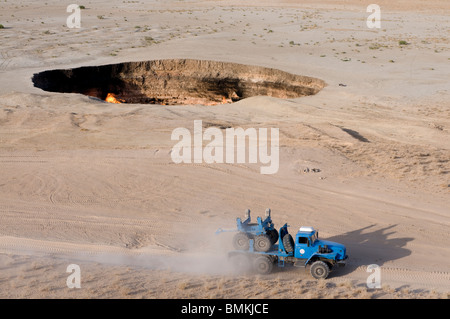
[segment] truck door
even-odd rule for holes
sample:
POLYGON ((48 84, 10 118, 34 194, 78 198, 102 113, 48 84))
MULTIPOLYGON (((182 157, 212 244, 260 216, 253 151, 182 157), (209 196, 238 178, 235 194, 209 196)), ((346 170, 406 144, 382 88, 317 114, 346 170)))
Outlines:
POLYGON ((295 251, 294 256, 297 258, 304 259, 308 259, 314 252, 313 246, 312 248, 311 246, 311 242, 309 237, 305 237, 299 236, 301 237, 297 237, 297 241, 295 247, 295 251))

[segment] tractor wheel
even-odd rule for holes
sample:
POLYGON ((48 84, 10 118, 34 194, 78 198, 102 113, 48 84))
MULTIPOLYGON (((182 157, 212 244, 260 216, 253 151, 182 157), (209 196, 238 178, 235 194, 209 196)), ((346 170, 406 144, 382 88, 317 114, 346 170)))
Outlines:
POLYGON ((270 238, 268 235, 262 234, 264 235, 259 235, 255 237, 254 242, 254 247, 255 251, 261 252, 265 252, 269 251, 272 245, 272 243, 270 238))
POLYGON ((242 274, 249 273, 252 267, 250 258, 247 255, 239 253, 240 254, 233 255, 230 259, 233 268, 238 274, 242 274))
POLYGON ((269 236, 271 240, 272 244, 272 245, 276 243, 278 240, 279 234, 277 230, 275 229, 271 229, 273 230, 269 230, 267 233, 269 236))
POLYGON ((245 233, 240 232, 235 235, 233 239, 233 245, 236 250, 248 250, 249 248, 249 236, 245 233))
POLYGON ((264 256, 260 256, 255 259, 253 263, 254 268, 257 273, 263 275, 268 274, 272 271, 273 267, 273 262, 271 258, 269 257, 264 256))
POLYGON ((283 245, 287 253, 290 253, 294 251, 294 241, 291 235, 289 234, 287 234, 283 237, 282 242, 283 240, 283 245))
POLYGON ((314 278, 319 279, 326 279, 328 276, 330 271, 328 266, 325 262, 321 261, 316 261, 311 265, 310 272, 311 274, 314 278))

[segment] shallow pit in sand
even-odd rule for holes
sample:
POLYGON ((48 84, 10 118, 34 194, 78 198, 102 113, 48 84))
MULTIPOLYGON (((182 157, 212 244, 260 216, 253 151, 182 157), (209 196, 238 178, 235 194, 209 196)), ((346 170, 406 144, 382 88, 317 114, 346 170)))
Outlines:
POLYGON ((194 104, 211 105, 234 102, 246 98, 254 96, 270 96, 280 98, 296 98, 318 93, 325 85, 322 80, 306 76, 297 75, 279 70, 264 67, 225 62, 184 59, 168 59, 137 62, 129 62, 98 66, 81 67, 72 69, 65 69, 51 70, 35 74, 32 79, 34 86, 50 92, 73 93, 78 93, 117 103, 132 103, 174 105, 183 104, 194 104))

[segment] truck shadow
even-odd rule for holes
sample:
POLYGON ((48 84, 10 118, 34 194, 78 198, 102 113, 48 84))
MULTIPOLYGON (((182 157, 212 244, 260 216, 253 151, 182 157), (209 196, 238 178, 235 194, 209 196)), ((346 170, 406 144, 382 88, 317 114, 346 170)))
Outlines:
POLYGON ((354 230, 341 235, 325 238, 324 239, 344 244, 347 249, 347 254, 349 258, 346 266, 342 268, 337 268, 334 275, 338 276, 350 273, 363 266, 367 266, 373 264, 380 266, 387 262, 402 258, 411 254, 411 250, 406 248, 407 243, 415 239, 411 237, 392 237, 397 232, 393 231, 397 224, 382 228, 376 229, 376 223, 369 226, 354 230))

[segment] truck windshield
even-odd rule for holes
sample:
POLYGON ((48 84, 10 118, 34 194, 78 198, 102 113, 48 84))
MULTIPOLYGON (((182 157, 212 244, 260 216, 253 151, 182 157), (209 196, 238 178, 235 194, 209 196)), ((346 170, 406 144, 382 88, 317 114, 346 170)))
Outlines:
POLYGON ((311 244, 314 244, 317 239, 317 233, 314 233, 311 237, 311 244))

